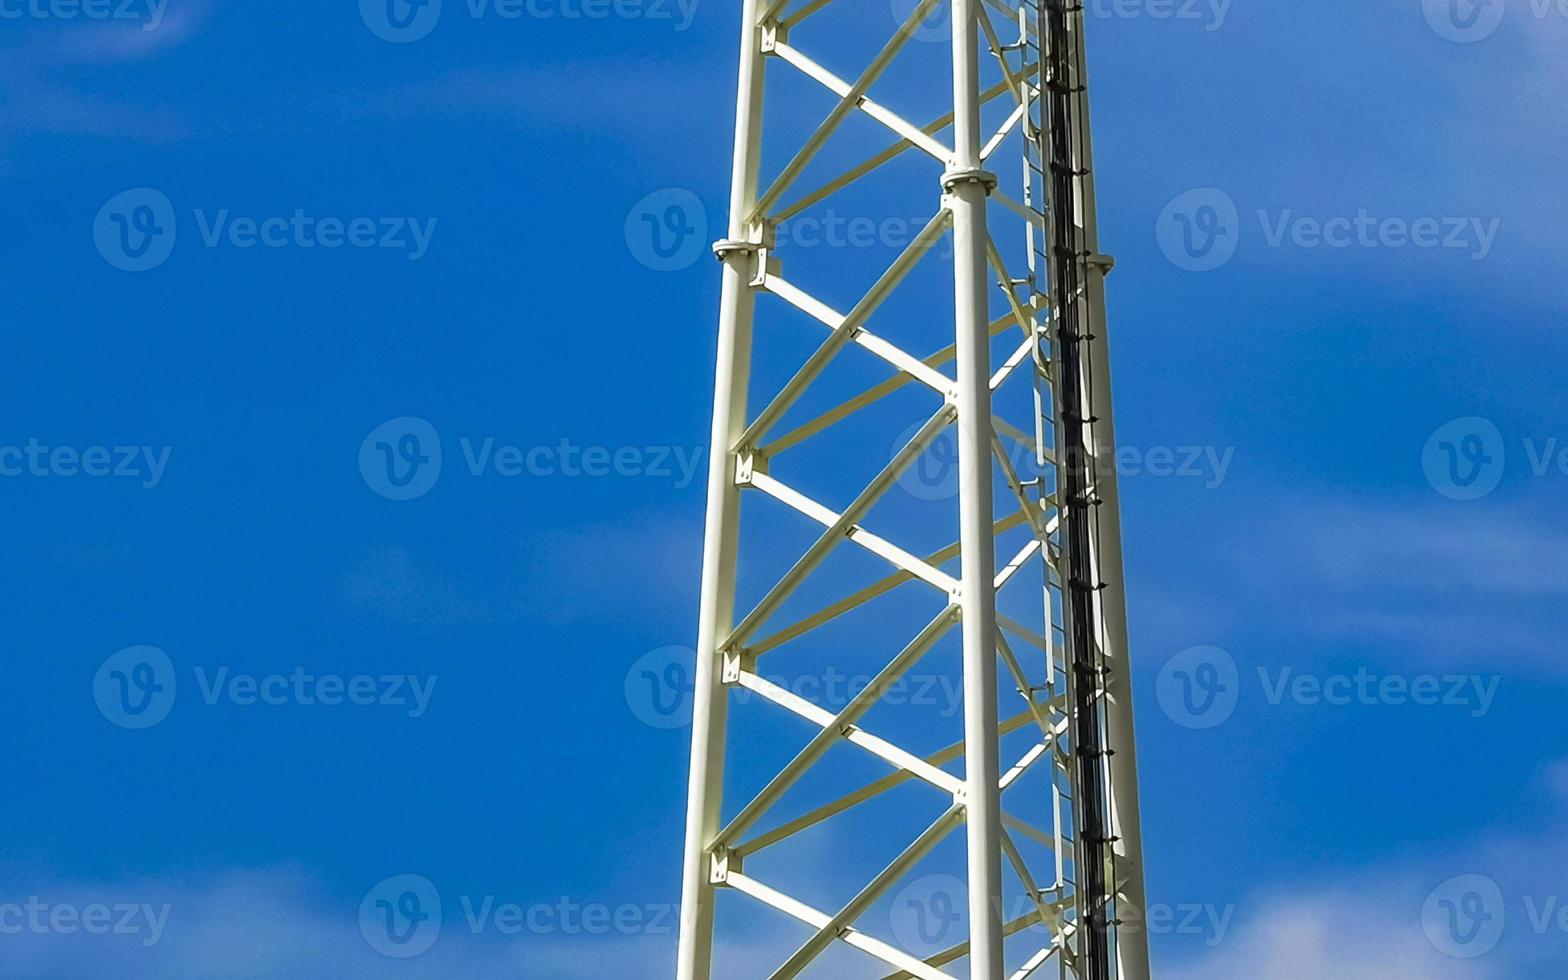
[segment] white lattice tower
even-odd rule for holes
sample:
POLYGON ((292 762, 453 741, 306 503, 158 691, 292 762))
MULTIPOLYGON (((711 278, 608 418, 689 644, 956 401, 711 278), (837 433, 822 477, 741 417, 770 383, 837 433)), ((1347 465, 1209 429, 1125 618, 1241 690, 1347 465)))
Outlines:
POLYGON ((719 904, 771 911, 800 934, 768 976, 1029 977, 1148 980, 1143 878, 1102 281, 1112 263, 1097 250, 1081 7, 1062 0, 910 0, 905 18, 881 18, 885 41, 850 80, 824 65, 873 34, 879 19, 849 0, 745 0, 729 232, 715 247, 723 269, 678 974, 679 980, 720 977, 714 951, 732 938, 719 904), (823 297, 859 274, 849 255, 815 270, 788 232, 840 200, 888 202, 899 194, 931 215, 839 309, 823 297), (946 861, 962 884, 968 934, 940 949, 911 949, 881 915, 901 886, 946 861), (915 675, 945 671, 963 680, 953 739, 924 745, 939 727, 917 712, 889 713, 890 695, 915 675), (807 112, 801 95, 763 96, 782 76, 825 95, 826 116, 769 169, 762 130, 807 112), (955 493, 918 502, 945 508, 957 540, 921 544, 941 523, 898 497, 901 480, 934 460, 951 467, 955 493), (926 71, 898 72, 945 11, 952 15, 939 84, 926 71), (871 681, 833 699, 800 677, 878 657, 871 681), (740 711, 792 718, 806 728, 794 742, 778 732, 732 744, 740 711), (844 434, 912 410, 875 451, 844 434), (853 395, 841 396, 852 351, 857 365, 881 371, 853 395), (793 521, 816 529, 792 551, 769 524, 793 521), (915 123, 901 107, 912 91, 944 107, 915 123), (795 355, 771 334, 816 335, 795 355), (921 333, 946 340, 930 355, 911 352, 921 333), (866 761, 882 768, 873 779, 856 774, 866 761))

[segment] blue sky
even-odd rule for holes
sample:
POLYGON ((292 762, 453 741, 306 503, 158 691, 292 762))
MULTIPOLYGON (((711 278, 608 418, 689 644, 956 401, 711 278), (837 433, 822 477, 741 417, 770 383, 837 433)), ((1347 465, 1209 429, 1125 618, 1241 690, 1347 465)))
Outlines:
MULTIPOLYGON (((6 777, 13 801, 0 815, 0 973, 21 977, 664 976, 671 970, 688 737, 638 686, 694 643, 718 271, 700 252, 722 226, 730 159, 737 4, 628 3, 599 18, 569 0, 512 8, 451 0, 424 38, 388 42, 374 4, 285 2, 254 10, 202 0, 173 0, 101 19, 42 2, 1 2, 0 97, 1 240, 0 495, 4 508, 6 777), (384 882, 411 873, 438 889, 440 938, 420 957, 388 958, 365 938, 384 882), (440 480, 400 486, 385 475, 440 442, 440 480), (124 907, 103 936, 70 924, 94 906, 124 907), (151 686, 136 671, 145 646, 168 658, 151 686)), ((1562 197, 1568 16, 1529 0, 1313 5, 1107 1, 1091 7, 1095 134, 1122 440, 1146 465, 1122 477, 1151 901, 1225 912, 1225 924, 1153 935, 1162 976, 1507 978, 1562 966, 1568 739, 1561 730, 1568 561, 1562 197), (1234 671, 1235 703, 1196 716, 1182 707, 1180 678, 1205 663, 1234 671), (1485 903, 1467 944, 1433 926, 1475 894, 1485 903), (1337 706, 1312 692, 1361 677, 1401 685, 1337 706), (1156 451, 1204 450, 1190 476, 1157 474, 1156 451), (1443 683, 1437 705, 1398 695, 1430 675, 1443 683), (1182 221, 1216 238, 1186 251, 1182 221)), ((887 255, 851 244, 816 248, 827 298, 850 303, 887 255)), ((867 204, 913 228, 928 195, 867 204)), ((924 112, 913 71, 891 79, 888 102, 924 112)), ((819 49, 840 75, 859 73, 864 44, 819 49)), ((727 955, 759 972, 770 937, 750 934, 727 955)), ((817 118, 807 111, 770 136, 770 161, 817 118)))

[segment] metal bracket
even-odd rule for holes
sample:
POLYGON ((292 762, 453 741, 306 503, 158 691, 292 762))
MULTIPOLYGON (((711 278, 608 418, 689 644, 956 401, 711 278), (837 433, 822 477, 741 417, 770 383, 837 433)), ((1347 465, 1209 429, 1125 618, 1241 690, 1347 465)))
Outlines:
POLYGON ((999 182, 998 177, 994 173, 981 169, 973 169, 951 170, 942 173, 941 182, 944 192, 951 194, 962 184, 979 184, 988 196, 997 189, 999 182))
POLYGON ((721 849, 711 854, 710 867, 710 883, 717 885, 727 884, 730 873, 741 874, 743 862, 742 857, 726 849, 721 849))
POLYGON ((742 648, 730 648, 722 651, 722 680, 727 685, 734 685, 740 682, 742 673, 754 672, 756 657, 749 649, 742 648))
POLYGON ((760 49, 763 54, 770 55, 776 54, 779 45, 788 43, 789 27, 774 21, 762 24, 760 49))

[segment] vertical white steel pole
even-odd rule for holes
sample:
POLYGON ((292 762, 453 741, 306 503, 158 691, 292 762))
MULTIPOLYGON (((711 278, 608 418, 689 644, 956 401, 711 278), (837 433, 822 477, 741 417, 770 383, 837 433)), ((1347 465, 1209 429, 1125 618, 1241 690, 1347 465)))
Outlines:
POLYGON ((743 0, 740 64, 727 238, 714 247, 723 264, 714 407, 712 422, 699 628, 693 700, 692 737, 677 973, 678 980, 707 980, 711 977, 716 889, 712 877, 710 847, 720 831, 728 696, 723 680, 721 645, 733 626, 741 490, 736 483, 735 442, 745 430, 755 294, 751 284, 762 235, 753 225, 759 171, 764 67, 758 0, 743 0))
POLYGON ((968 886, 972 980, 1002 980, 1005 974, 1002 913, 998 709, 997 698, 994 513, 991 449, 992 432, 986 260, 987 225, 986 202, 996 178, 981 171, 981 143, 978 32, 979 0, 952 0, 954 121, 954 158, 943 182, 953 217, 959 446, 961 567, 968 886))

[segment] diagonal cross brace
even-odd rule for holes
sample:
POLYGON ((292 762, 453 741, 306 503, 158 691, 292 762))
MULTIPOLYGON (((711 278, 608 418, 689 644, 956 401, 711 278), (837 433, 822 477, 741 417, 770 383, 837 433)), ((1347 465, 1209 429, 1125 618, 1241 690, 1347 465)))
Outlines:
POLYGON ((742 434, 734 448, 740 451, 753 446, 767 434, 859 330, 946 230, 951 220, 951 212, 944 208, 938 212, 843 319, 841 326, 830 335, 742 434))
POLYGON ((939 0, 920 0, 893 38, 883 48, 817 129, 785 167, 758 201, 749 217, 752 222, 760 219, 792 184, 829 138, 860 103, 867 90, 886 70, 893 60, 915 35, 916 29, 939 0))
POLYGON ((957 411, 950 405, 945 405, 928 420, 909 442, 846 509, 731 633, 719 648, 733 649, 743 644, 783 603, 809 574, 821 564, 847 533, 931 444, 944 428, 952 422, 957 411))
POLYGON ((907 849, 881 872, 842 910, 827 923, 776 971, 771 976, 770 980, 792 980, 873 904, 961 824, 965 810, 960 804, 954 804, 907 849))
POLYGON ((958 606, 950 605, 921 631, 888 666, 838 714, 830 725, 824 727, 779 774, 770 781, 718 836, 713 845, 715 849, 728 848, 760 819, 834 745, 847 729, 856 724, 882 697, 889 687, 895 683, 927 653, 956 622, 958 606))

